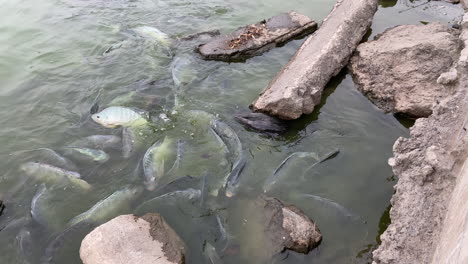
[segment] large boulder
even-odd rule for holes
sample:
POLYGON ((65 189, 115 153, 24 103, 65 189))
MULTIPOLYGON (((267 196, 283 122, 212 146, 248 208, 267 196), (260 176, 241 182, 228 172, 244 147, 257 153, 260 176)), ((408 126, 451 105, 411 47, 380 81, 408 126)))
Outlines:
POLYGON ((261 112, 288 120, 299 118, 303 114, 310 114, 320 102, 323 89, 332 77, 339 73, 342 68, 346 66, 353 52, 368 30, 372 22, 374 14, 377 9, 377 0, 339 0, 331 12, 324 21, 320 28, 313 35, 308 38, 292 58, 270 83, 260 96, 251 106, 254 111, 261 112))
POLYGON ((242 27, 229 34, 217 37, 209 42, 198 47, 198 50, 204 59, 210 60, 233 61, 245 60, 250 57, 259 55, 268 50, 276 46, 282 45, 287 42, 295 38, 315 31, 318 24, 306 16, 298 13, 290 11, 290 12, 280 14, 269 19, 257 23, 242 27))
POLYGON ((129 263, 150 264, 180 264, 185 263, 185 245, 175 232, 164 220, 159 214, 147 214, 142 217, 138 217, 133 215, 122 215, 96 228, 83 239, 80 250, 80 256, 84 264, 125 264, 129 263))
POLYGON ((431 115, 433 104, 449 95, 453 90, 450 85, 456 81, 457 77, 456 71, 451 69, 457 61, 462 46, 458 38, 459 31, 437 23, 425 25, 407 25, 399 26, 389 29, 372 41, 359 45, 353 57, 349 66, 360 91, 379 107, 385 111, 399 113, 414 117, 425 117, 431 115))

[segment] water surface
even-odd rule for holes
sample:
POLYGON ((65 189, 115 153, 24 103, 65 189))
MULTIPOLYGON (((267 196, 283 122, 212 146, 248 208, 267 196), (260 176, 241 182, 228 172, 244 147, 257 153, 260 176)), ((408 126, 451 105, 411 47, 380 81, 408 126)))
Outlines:
MULTIPOLYGON (((269 17, 283 11, 296 10, 319 22, 327 15, 335 1, 329 0, 292 0, 287 2, 276 0, 246 1, 135 0, 131 1, 77 0, 59 1, 3 0, 0 12, 0 116, 2 123, 0 130, 0 193, 7 207, 0 219, 0 246, 1 263, 39 263, 51 241, 66 228, 67 222, 112 193, 127 186, 143 186, 142 168, 138 165, 146 149, 153 143, 167 136, 184 143, 180 168, 166 182, 189 175, 193 177, 176 188, 200 188, 206 179, 208 194, 202 206, 198 200, 169 199, 141 205, 157 195, 147 191, 121 213, 143 213, 147 211, 161 212, 188 245, 188 263, 207 263, 202 253, 204 241, 214 244, 226 263, 258 263, 264 249, 255 234, 256 227, 243 225, 250 212, 249 202, 263 192, 265 181, 285 158, 295 152, 312 152, 322 155, 336 149, 341 150, 337 156, 309 170, 307 160, 291 164, 269 194, 299 207, 318 224, 324 238, 320 246, 307 255, 285 252, 273 259, 279 263, 368 263, 367 255, 361 252, 375 243, 380 230, 379 223, 388 206, 395 182, 387 162, 394 142, 399 136, 408 136, 408 131, 393 115, 383 113, 357 91, 346 69, 333 79, 326 89, 322 104, 311 114, 291 123, 288 133, 279 136, 263 135, 247 129, 235 122, 233 115, 249 111, 248 106, 295 52, 304 40, 297 40, 242 63, 203 61, 193 52, 196 42, 175 41, 169 52, 153 41, 137 35, 132 29, 144 25, 158 28, 175 40, 187 35, 207 30, 218 29, 225 33, 245 24, 269 17), (20 164, 42 158, 30 150, 49 147, 63 154, 63 148, 86 136, 100 134, 121 135, 122 129, 103 128, 90 120, 88 112, 98 97, 100 106, 123 105, 149 111, 155 123, 154 127, 146 133, 142 145, 130 159, 124 159, 120 149, 107 150, 112 158, 104 164, 77 162, 82 177, 93 185, 93 191, 85 194, 70 187, 53 188, 47 194, 45 205, 50 221, 43 225, 30 219, 31 201, 40 185, 19 170, 20 164), (239 195, 229 199, 212 197, 229 169, 221 147, 208 130, 210 114, 231 126, 238 135, 247 154, 247 164, 241 175, 239 195), (222 217, 233 246, 223 253, 216 214, 222 217), (175 85, 171 70, 182 61, 187 62, 182 84, 175 85), (335 201, 340 207, 312 198, 307 193, 335 201), (163 125, 157 116, 162 113, 168 114, 172 122, 163 125), (177 114, 173 114, 175 93, 178 94, 177 114), (353 213, 350 218, 342 209, 353 213)), ((447 3, 403 0, 399 1, 381 1, 368 39, 393 26, 438 21, 449 25, 461 17, 462 11, 447 3)), ((78 253, 79 237, 86 233, 86 228, 76 230, 61 243, 54 263, 80 263, 78 253)))

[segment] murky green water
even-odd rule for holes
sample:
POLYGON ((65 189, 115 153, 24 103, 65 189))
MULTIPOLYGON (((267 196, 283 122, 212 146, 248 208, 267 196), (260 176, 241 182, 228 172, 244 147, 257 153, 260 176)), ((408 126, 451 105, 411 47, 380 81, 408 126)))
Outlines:
MULTIPOLYGON (((278 263, 368 263, 365 249, 376 243, 382 214, 386 211, 395 182, 387 162, 394 141, 400 136, 407 136, 408 132, 392 115, 384 114, 357 91, 349 74, 345 71, 333 79, 326 90, 322 105, 312 114, 291 123, 289 132, 281 136, 262 135, 246 129, 233 120, 234 114, 248 111, 248 106, 304 41, 298 40, 242 63, 205 62, 193 53, 195 42, 176 41, 170 53, 153 42, 135 34, 131 29, 143 25, 155 26, 175 39, 189 34, 212 29, 228 32, 248 22, 254 22, 286 10, 296 10, 318 21, 326 16, 335 1, 329 0, 254 1, 116 0, 110 1, 100 0, 38 1, 2 0, 0 12, 0 146, 0 193, 7 207, 0 219, 0 263, 41 263, 54 238, 66 228, 69 221, 115 191, 130 186, 144 186, 140 161, 146 149, 154 142, 167 136, 183 143, 179 168, 165 182, 189 175, 195 178, 177 184, 174 188, 200 188, 204 180, 208 195, 203 201, 174 198, 144 203, 157 195, 147 191, 118 213, 141 213, 153 211, 162 213, 188 245, 188 263, 208 263, 202 253, 204 240, 214 244, 226 263, 258 263, 264 260, 259 252, 267 251, 255 235, 255 227, 243 224, 249 213, 250 200, 263 192, 265 181, 285 158, 295 152, 313 152, 322 155, 334 149, 340 149, 339 155, 307 171, 307 163, 291 164, 269 194, 299 207, 319 225, 324 238, 320 246, 307 255, 285 252, 273 259, 278 263), (49 187, 41 203, 47 221, 40 223, 30 219, 31 201, 40 185, 18 169, 22 163, 43 158, 38 153, 24 151, 48 147, 63 154, 63 148, 86 136, 100 134, 121 135, 122 130, 101 127, 89 120, 89 110, 99 96, 99 106, 122 105, 148 110, 155 119, 155 128, 146 132, 140 148, 128 159, 124 159, 120 149, 107 150, 111 160, 103 164, 77 162, 81 176, 93 186, 92 191, 84 192, 68 186, 49 187), (206 115, 189 110, 201 110, 217 117, 232 127, 239 137, 247 155, 247 164, 241 175, 239 193, 231 199, 213 197, 228 170, 222 148, 209 131, 206 115), (177 62, 188 61, 182 85, 175 87, 171 72, 177 62), (222 216, 231 244, 227 250, 222 251, 216 215, 222 216), (336 207, 321 203, 303 194, 316 195, 333 200, 352 213, 351 217, 336 207), (172 115, 175 91, 179 92, 178 114, 172 115), (168 114, 172 121, 164 125, 156 118, 162 113, 168 114), (116 48, 106 53, 111 46, 116 48)), ((394 25, 438 21, 450 23, 459 18, 463 12, 450 4, 435 2, 412 8, 427 1, 382 1, 375 17, 370 38, 394 25)), ((85 229, 66 234, 56 248, 53 263, 79 263, 78 246, 85 229)))

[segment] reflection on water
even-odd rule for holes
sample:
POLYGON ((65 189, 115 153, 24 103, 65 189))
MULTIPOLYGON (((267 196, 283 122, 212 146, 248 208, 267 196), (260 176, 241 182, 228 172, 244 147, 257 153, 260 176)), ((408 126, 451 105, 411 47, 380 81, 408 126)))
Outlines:
MULTIPOLYGON (((345 70, 333 79, 325 90, 322 102, 312 114, 291 122, 289 131, 281 136, 256 133, 235 122, 233 115, 249 111, 248 106, 294 53, 304 40, 297 40, 242 63, 227 63, 201 60, 193 50, 200 40, 183 40, 184 36, 217 28, 224 33, 243 25, 292 9, 305 14, 318 21, 324 18, 334 4, 333 0, 295 1, 266 0, 256 1, 187 0, 139 1, 68 0, 58 1, 3 1, 0 11, 0 116, 2 123, 0 130, 1 155, 0 196, 7 207, 0 217, 1 263, 79 263, 77 247, 85 233, 99 223, 121 213, 143 213, 154 211, 161 213, 188 245, 188 263, 207 263, 204 246, 210 244, 226 263, 257 263, 264 260, 266 249, 258 245, 253 235, 259 226, 243 224, 248 217, 254 217, 248 203, 264 191, 266 181, 285 158, 296 152, 317 153, 318 157, 339 148, 339 154, 307 171, 314 159, 292 162, 268 194, 297 206, 318 223, 325 239, 318 249, 306 255, 286 251, 273 260, 279 263, 350 263, 366 245, 375 243, 382 209, 388 205, 393 183, 385 179, 392 172, 387 163, 393 143, 400 136, 407 136, 408 132, 392 115, 382 113, 356 90, 350 76, 345 70), (160 190, 139 192, 128 196, 122 195, 127 188, 144 188, 144 174, 141 161, 148 147, 167 136, 179 143, 173 150, 178 164, 166 169, 160 184, 171 183, 160 190), (218 119, 227 124, 239 137, 246 160, 234 198, 218 196, 235 161, 210 129, 211 119, 218 119), (101 110, 111 106, 124 106, 148 112, 150 124, 140 129, 105 128, 90 120, 90 109, 96 112, 96 105, 101 110), (87 191, 61 181, 45 186, 19 169, 23 163, 44 162, 76 172, 93 187, 87 191), (124 152, 121 145, 104 148, 110 159, 101 163, 66 155, 69 147, 102 148, 85 138, 94 135, 111 135, 122 140, 126 146, 124 152), (88 218, 99 220, 70 227, 70 221, 84 212, 93 214, 88 218), (146 35, 138 33, 147 26, 156 28, 168 35, 161 38, 155 30, 146 35), (66 157, 72 164, 55 158, 53 152, 66 157), (99 203, 107 206, 105 210, 89 210, 99 203), (353 218, 342 212, 352 212, 353 218)), ((393 25, 423 21, 451 22, 461 13, 448 4, 434 3, 401 12, 422 1, 380 1, 381 8, 376 15, 370 38, 393 25)))

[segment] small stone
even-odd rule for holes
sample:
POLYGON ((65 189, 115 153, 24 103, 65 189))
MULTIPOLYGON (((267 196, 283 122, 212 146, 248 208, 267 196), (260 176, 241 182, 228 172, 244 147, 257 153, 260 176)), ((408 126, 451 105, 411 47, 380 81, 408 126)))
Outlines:
POLYGON ((447 72, 441 74, 437 80, 437 83, 440 84, 446 85, 451 84, 457 81, 458 79, 458 73, 456 69, 452 69, 451 71, 447 72))

